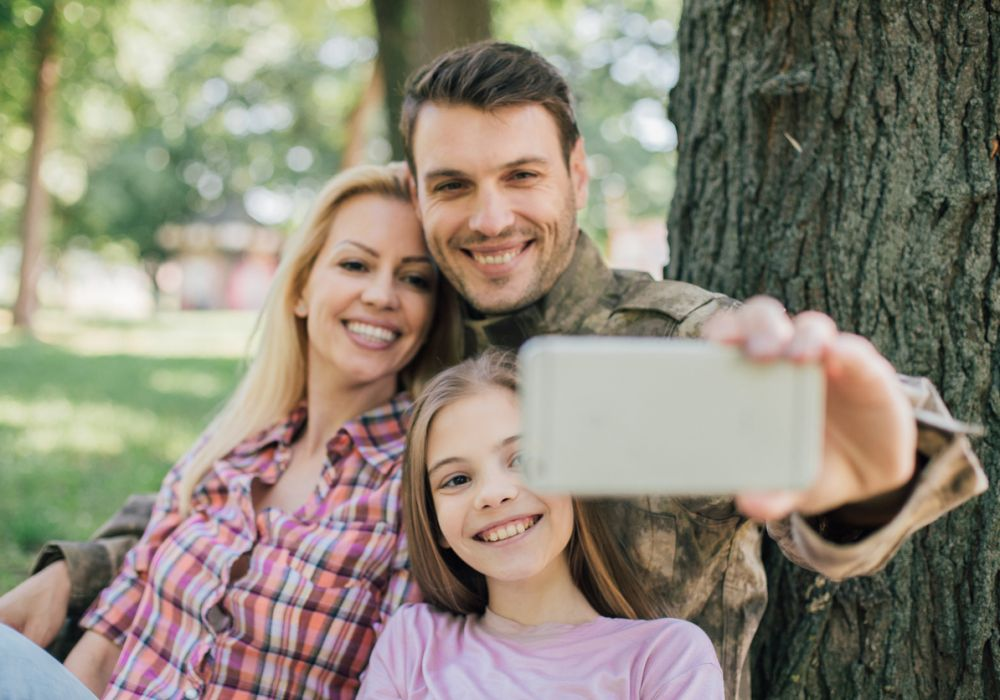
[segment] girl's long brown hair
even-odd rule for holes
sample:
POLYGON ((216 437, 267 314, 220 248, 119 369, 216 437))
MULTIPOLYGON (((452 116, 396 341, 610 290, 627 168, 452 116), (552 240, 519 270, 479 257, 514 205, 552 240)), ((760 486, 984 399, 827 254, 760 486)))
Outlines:
MULTIPOLYGON (((409 543, 413 575, 426 600, 433 605, 460 614, 480 614, 484 612, 488 599, 485 577, 467 565, 453 551, 439 545, 443 538, 438 524, 427 473, 426 450, 429 431, 438 412, 450 404, 484 389, 498 387, 518 392, 516 358, 509 352, 488 350, 482 356, 467 360, 443 372, 429 382, 415 405, 405 453, 403 479, 404 525, 409 543)), ((603 616, 636 619, 650 619, 661 615, 642 588, 636 570, 601 518, 602 502, 573 498, 574 529, 567 548, 567 557, 573 580, 595 610, 603 616)))

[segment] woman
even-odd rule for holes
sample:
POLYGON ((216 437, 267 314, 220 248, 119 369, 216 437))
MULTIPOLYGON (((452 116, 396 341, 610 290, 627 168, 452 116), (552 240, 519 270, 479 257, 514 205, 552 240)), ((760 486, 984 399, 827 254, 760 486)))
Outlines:
POLYGON ((384 615, 414 595, 400 534, 399 481, 407 393, 454 359, 454 303, 428 256, 400 166, 355 168, 331 180, 305 228, 289 243, 259 321, 260 349, 233 395, 192 450, 164 479, 149 528, 128 556, 120 574, 80 622, 87 631, 65 663, 94 693, 117 697, 352 697, 384 615))
POLYGON ((405 523, 413 557, 413 575, 428 603, 403 607, 392 617, 375 647, 359 699, 500 698, 722 698, 724 681, 711 641, 696 625, 680 620, 656 617, 648 598, 591 503, 564 495, 538 494, 525 487, 518 474, 520 420, 514 357, 493 351, 447 370, 433 380, 416 403, 406 451, 403 481, 405 523))

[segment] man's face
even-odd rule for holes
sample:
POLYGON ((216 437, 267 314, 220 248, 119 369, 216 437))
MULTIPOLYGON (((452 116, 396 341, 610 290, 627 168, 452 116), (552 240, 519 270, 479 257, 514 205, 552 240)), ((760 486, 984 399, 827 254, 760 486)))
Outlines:
POLYGON ((582 139, 574 147, 568 167, 564 159, 554 118, 540 105, 514 106, 488 112, 469 106, 428 103, 420 109, 413 137, 417 207, 429 249, 444 275, 472 306, 483 313, 505 313, 527 306, 548 293, 571 259, 577 235, 576 212, 587 200, 587 176, 582 139))

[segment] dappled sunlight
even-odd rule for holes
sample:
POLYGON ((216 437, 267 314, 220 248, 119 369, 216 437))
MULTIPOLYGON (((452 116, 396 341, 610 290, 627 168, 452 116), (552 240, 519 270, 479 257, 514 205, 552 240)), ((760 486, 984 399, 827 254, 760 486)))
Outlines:
POLYGON ((219 395, 228 386, 228 382, 223 381, 219 376, 210 372, 190 370, 160 369, 152 372, 149 376, 148 384, 151 389, 160 393, 187 395, 203 398, 208 398, 219 395))
POLYGON ((156 445, 162 428, 159 418, 151 412, 132 409, 115 404, 83 401, 72 402, 63 398, 27 400, 15 400, 0 397, 0 424, 14 429, 18 432, 7 448, 23 458, 42 457, 57 451, 72 451, 88 455, 117 455, 124 451, 129 443, 156 445))
POLYGON ((73 317, 60 312, 40 312, 37 316, 35 333, 40 341, 60 345, 73 352, 85 355, 99 355, 120 354, 162 357, 204 357, 237 358, 244 357, 247 352, 247 342, 256 316, 254 312, 225 311, 221 312, 162 312, 147 321, 113 323, 90 319, 73 317))

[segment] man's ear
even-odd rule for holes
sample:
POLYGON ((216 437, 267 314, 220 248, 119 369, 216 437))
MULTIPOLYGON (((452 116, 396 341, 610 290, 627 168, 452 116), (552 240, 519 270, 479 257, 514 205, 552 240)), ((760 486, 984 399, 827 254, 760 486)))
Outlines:
POLYGON ((422 214, 419 204, 419 200, 417 188, 417 180, 409 164, 407 164, 406 171, 406 176, 408 188, 410 196, 410 200, 418 220, 422 225, 422 214))
POLYGON ((587 204, 589 188, 589 175, 583 137, 581 136, 577 140, 570 154, 569 165, 569 172, 573 188, 575 203, 577 210, 581 209, 587 204))

